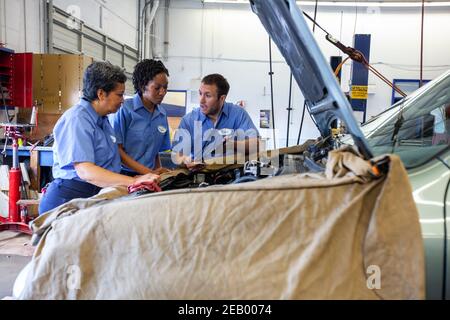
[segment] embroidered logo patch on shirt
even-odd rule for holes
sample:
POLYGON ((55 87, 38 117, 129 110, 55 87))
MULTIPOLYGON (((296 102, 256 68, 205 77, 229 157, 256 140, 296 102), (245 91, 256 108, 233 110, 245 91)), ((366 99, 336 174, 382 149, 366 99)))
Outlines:
POLYGON ((158 126, 158 131, 163 134, 167 132, 167 128, 163 126, 158 126))
POLYGON ((233 129, 227 128, 223 128, 219 130, 218 129, 218 133, 222 136, 231 136, 233 133, 233 129))

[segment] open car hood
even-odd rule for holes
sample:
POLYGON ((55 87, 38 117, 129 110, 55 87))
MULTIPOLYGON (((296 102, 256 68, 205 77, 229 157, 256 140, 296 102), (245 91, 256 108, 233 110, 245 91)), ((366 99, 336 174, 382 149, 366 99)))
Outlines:
POLYGON ((354 116, 350 105, 342 91, 332 71, 313 36, 305 20, 301 11, 294 0, 279 0, 275 1, 261 0, 250 0, 252 10, 259 18, 270 36, 281 52, 290 67, 294 77, 300 88, 306 101, 309 111, 323 137, 329 136, 331 132, 331 122, 337 118, 344 122, 348 131, 352 136, 355 143, 359 150, 366 159, 372 158, 372 152, 354 116))

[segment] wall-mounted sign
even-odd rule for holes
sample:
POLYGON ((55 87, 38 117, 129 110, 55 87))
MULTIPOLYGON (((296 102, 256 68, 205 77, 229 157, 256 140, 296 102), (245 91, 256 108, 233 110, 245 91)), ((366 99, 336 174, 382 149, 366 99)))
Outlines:
POLYGON ((271 111, 269 110, 260 110, 260 128, 270 128, 271 120, 271 111))
POLYGON ((353 85, 351 91, 351 98, 354 99, 360 99, 367 100, 368 98, 368 86, 359 86, 353 85))

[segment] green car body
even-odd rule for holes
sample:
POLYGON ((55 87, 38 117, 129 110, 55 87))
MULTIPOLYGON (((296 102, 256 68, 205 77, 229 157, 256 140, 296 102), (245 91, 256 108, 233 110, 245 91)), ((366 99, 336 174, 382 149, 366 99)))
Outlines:
MULTIPOLYGON (((426 299, 450 299, 449 262, 450 255, 448 231, 450 226, 449 222, 450 200, 449 190, 450 172, 450 70, 421 88, 362 126, 362 130, 375 155, 394 153, 400 156, 408 172, 413 191, 413 195, 419 212, 424 243, 426 262, 426 299)), ((345 136, 344 141, 351 138, 345 136)))
MULTIPOLYGON (((448 184, 450 173, 448 166, 450 162, 450 152, 448 151, 438 157, 441 159, 433 159, 419 167, 408 170, 410 180, 413 190, 414 198, 419 212, 424 242, 426 263, 426 295, 427 299, 449 299, 449 255, 448 236, 446 247, 444 244, 446 231, 444 227, 444 218, 445 214, 444 209, 448 213, 450 209, 450 201, 448 193, 448 184), (447 262, 443 261, 447 258, 447 262)), ((449 227, 449 221, 447 217, 447 231, 449 227)))

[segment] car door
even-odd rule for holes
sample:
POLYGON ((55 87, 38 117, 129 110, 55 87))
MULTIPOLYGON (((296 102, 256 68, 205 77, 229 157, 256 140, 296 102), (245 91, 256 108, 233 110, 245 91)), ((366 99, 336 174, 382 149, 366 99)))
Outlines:
MULTIPOLYGON (((448 164, 450 161, 450 152, 448 151, 443 155, 439 156, 416 168, 409 169, 408 172, 413 192, 414 199, 419 212, 419 216, 421 224, 424 244, 426 263, 426 295, 427 299, 443 299, 445 296, 444 284, 449 285, 448 276, 448 262, 446 267, 445 259, 448 258, 448 245, 445 249, 445 240, 446 231, 444 225, 444 218, 449 209, 448 199, 448 184, 450 177, 450 171, 448 164), (447 202, 445 207, 444 200, 447 196, 447 202)), ((447 220, 447 229, 448 227, 448 218, 447 220)))

